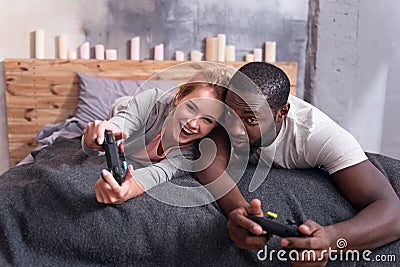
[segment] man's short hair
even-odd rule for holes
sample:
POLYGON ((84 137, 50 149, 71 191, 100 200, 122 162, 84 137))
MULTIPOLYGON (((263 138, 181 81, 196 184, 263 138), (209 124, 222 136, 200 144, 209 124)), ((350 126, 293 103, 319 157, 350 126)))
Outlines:
POLYGON ((290 82, 286 74, 279 68, 271 64, 264 62, 252 62, 243 66, 235 73, 230 82, 230 87, 241 92, 254 92, 258 94, 263 94, 267 101, 273 113, 276 112, 287 103, 288 98, 290 91, 290 82))

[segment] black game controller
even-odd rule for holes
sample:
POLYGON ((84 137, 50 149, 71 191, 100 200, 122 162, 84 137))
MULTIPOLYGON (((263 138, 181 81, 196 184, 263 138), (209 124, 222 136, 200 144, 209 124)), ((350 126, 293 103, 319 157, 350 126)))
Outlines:
POLYGON ((285 224, 278 222, 271 218, 266 216, 262 217, 260 217, 253 215, 249 215, 249 219, 257 223, 269 234, 276 235, 282 237, 304 237, 307 235, 302 234, 297 228, 296 224, 288 220, 287 219, 288 224, 285 224))
MULTIPOLYGON (((113 135, 112 131, 108 130, 105 130, 104 143, 100 146, 102 146, 105 152, 107 163, 108 169, 119 184, 121 185, 124 177, 126 173, 127 165, 124 155, 124 150, 123 146, 121 142, 116 142, 113 135)), ((96 142, 97 144, 97 139, 96 142)))

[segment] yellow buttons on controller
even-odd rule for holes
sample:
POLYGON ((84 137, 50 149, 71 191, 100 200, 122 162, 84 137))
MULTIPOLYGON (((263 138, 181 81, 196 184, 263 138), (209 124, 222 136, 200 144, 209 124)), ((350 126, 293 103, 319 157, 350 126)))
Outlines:
POLYGON ((276 219, 278 216, 276 213, 269 211, 265 213, 267 214, 266 215, 271 218, 276 219))

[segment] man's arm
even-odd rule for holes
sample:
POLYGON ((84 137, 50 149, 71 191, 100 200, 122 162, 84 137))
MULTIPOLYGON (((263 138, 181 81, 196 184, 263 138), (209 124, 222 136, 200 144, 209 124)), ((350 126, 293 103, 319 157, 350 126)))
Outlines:
MULTIPOLYGON (((389 182, 383 175, 369 160, 365 161, 332 174, 332 179, 344 197, 359 210, 358 214, 351 219, 336 224, 323 227, 312 221, 308 221, 300 227, 301 231, 315 239, 293 238, 282 239, 282 245, 287 248, 321 249, 336 248, 336 241, 340 238, 345 238, 348 243, 348 249, 372 249, 400 238, 400 201, 389 182)), ((261 214, 261 205, 252 205, 251 209, 236 185, 230 192, 218 200, 218 202, 225 214, 229 216, 228 229, 230 236, 237 246, 250 249, 264 246, 259 240, 250 238, 248 230, 256 234, 261 233, 259 226, 247 218, 249 214, 261 214)), ((217 147, 217 153, 216 158, 208 168, 195 174, 198 180, 203 184, 208 184, 218 178, 221 174, 225 175, 225 180, 233 182, 231 178, 226 173, 226 167, 228 163, 230 154, 229 139, 223 129, 218 129, 210 135, 217 147)), ((214 188, 208 188, 212 193, 214 188)))
MULTIPOLYGON (((400 238, 400 201, 392 186, 382 173, 368 160, 344 169, 332 174, 332 178, 341 193, 359 212, 353 218, 339 223, 324 227, 329 234, 330 244, 335 248, 336 242, 339 238, 345 238, 348 244, 348 249, 372 249, 396 240, 400 238)), ((299 248, 305 246, 304 240, 298 239, 288 239, 291 246, 299 248)))
MULTIPOLYGON (((321 250, 336 247, 336 241, 340 238, 345 238, 348 243, 348 249, 371 249, 388 243, 400 237, 400 201, 389 182, 383 175, 371 162, 367 160, 332 174, 332 179, 344 197, 359 210, 358 214, 351 219, 340 223, 323 227, 312 221, 308 221, 300 227, 300 231, 314 238, 288 238, 282 239, 282 246, 289 248, 299 248, 321 250)), ((261 234, 259 226, 246 217, 250 214, 262 214, 261 206, 256 204, 250 207, 236 186, 229 193, 220 198, 218 202, 225 214, 229 216, 228 229, 230 236, 238 247, 251 249, 260 248, 264 245, 259 240, 250 238, 248 230, 256 234, 261 234)), ((230 154, 229 138, 221 127, 210 134, 217 147, 217 153, 216 158, 210 166, 204 170, 194 175, 202 184, 208 184, 216 179, 222 174, 227 184, 234 182, 226 172, 230 154)), ((213 194, 218 191, 217 187, 207 187, 213 194)))
POLYGON ((360 211, 355 217, 347 222, 331 227, 340 235, 347 233, 355 227, 354 234, 350 237, 348 241, 352 247, 358 249, 375 248, 400 238, 400 201, 392 186, 382 173, 368 160, 338 172, 332 175, 333 181, 338 187, 343 196, 360 211))
POLYGON ((379 170, 368 160, 344 169, 332 174, 332 178, 341 193, 359 212, 351 219, 335 224, 323 227, 313 223, 308 226, 302 226, 299 228, 316 239, 312 241, 298 238, 289 238, 283 239, 281 244, 287 248, 318 249, 328 243, 331 248, 335 249, 337 240, 341 238, 346 239, 347 243, 346 249, 357 249, 359 250, 376 248, 400 238, 400 200, 389 182, 379 170))

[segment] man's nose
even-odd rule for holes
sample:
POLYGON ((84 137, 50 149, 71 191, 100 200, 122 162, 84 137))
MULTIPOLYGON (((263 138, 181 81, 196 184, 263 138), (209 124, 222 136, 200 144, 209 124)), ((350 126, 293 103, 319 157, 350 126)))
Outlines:
POLYGON ((244 126, 241 120, 235 119, 231 120, 230 119, 228 126, 228 130, 230 135, 239 137, 240 136, 244 136, 246 135, 246 131, 244 126))

